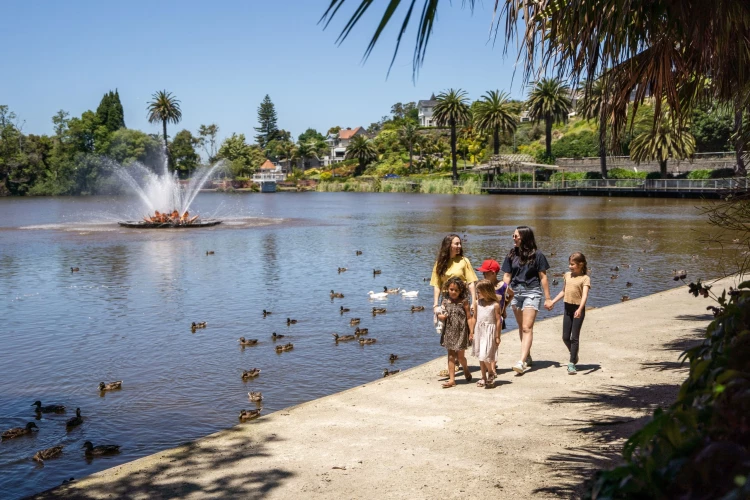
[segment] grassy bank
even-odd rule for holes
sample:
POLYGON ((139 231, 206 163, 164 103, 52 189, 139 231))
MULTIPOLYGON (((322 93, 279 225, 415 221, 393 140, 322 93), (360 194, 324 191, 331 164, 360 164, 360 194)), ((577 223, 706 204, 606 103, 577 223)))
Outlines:
POLYGON ((343 182, 322 182, 318 184, 317 191, 322 192, 371 192, 394 193, 410 193, 414 192, 428 194, 467 194, 476 195, 481 194, 481 183, 477 180, 472 178, 461 181, 454 185, 451 179, 447 178, 424 178, 426 179, 392 180, 371 179, 365 180, 350 180, 343 182))

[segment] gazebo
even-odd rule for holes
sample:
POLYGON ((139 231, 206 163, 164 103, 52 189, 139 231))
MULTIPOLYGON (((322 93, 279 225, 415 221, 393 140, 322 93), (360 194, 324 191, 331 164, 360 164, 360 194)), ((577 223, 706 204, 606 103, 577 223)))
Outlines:
POLYGON ((564 180, 564 168, 559 166, 553 165, 536 163, 533 156, 526 154, 500 154, 491 156, 488 164, 475 167, 471 170, 485 176, 486 181, 491 182, 490 177, 494 178, 494 176, 503 172, 501 171, 513 172, 515 169, 518 173, 518 187, 521 187, 521 173, 525 168, 529 168, 532 174, 532 188, 536 188, 536 169, 541 168, 562 171, 564 180))

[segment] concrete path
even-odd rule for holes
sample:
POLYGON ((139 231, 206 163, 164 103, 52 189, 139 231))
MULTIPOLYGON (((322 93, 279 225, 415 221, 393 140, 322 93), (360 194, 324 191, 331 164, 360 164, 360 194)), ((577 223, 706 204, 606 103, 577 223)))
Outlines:
MULTIPOLYGON (((43 494, 38 498, 411 498, 479 498, 578 497, 582 482, 592 469, 617 463, 624 438, 643 425, 656 407, 671 404, 687 371, 677 362, 681 351, 699 342, 712 317, 705 309, 710 299, 695 298, 684 287, 588 312, 582 332, 579 374, 572 376, 566 374, 567 352, 561 340, 561 317, 536 324, 533 349, 534 369, 521 377, 509 370, 519 355, 520 345, 516 331, 503 336, 500 352, 500 377, 496 389, 481 389, 459 377, 458 387, 442 390, 438 373, 447 365, 443 357, 397 375, 275 413, 183 446, 112 468, 43 494)), ((736 284, 735 277, 716 282, 714 292, 736 284)), ((479 363, 469 358, 476 379, 479 363)))

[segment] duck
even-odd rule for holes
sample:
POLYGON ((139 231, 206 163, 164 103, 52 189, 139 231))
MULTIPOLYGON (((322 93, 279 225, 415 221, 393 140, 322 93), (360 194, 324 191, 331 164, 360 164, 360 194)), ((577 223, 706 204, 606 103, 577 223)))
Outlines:
POLYGON ((351 327, 352 326, 355 326, 360 324, 361 320, 360 318, 351 318, 349 323, 351 327))
POLYGON ((384 286, 384 292, 388 294, 397 294, 402 290, 399 288, 394 288, 390 289, 386 287, 388 286, 384 286))
POLYGON ((82 424, 83 420, 81 416, 81 412, 80 408, 76 408, 76 416, 69 419, 66 423, 66 428, 69 429, 76 427, 82 424))
POLYGON ((79 272, 79 267, 71 267, 70 269, 72 274, 74 272, 79 272))
POLYGON ((638 267, 637 271, 640 272, 642 272, 644 269, 642 267, 638 267))
POLYGON ((589 238, 590 240, 594 240, 597 238, 594 236, 590 236, 589 238))
POLYGON ((272 314, 272 312, 265 309, 263 309, 263 315, 264 319, 268 315, 272 314))
POLYGON ((382 271, 378 269, 373 269, 373 275, 377 275, 382 274, 382 271))
POLYGON ((250 401, 253 402, 260 402, 264 399, 261 392, 249 392, 248 395, 250 401))
POLYGON ((360 250, 355 250, 355 255, 357 256, 362 255, 362 251, 360 250))
POLYGON ((559 284, 559 280, 555 279, 552 280, 552 285, 554 285, 555 286, 559 284))
POLYGON ((287 343, 282 347, 283 349, 283 351, 289 351, 293 349, 294 347, 295 346, 291 343, 287 343))
POLYGON ((734 239, 731 241, 734 243, 740 243, 740 239, 738 238, 734 239))
POLYGON ((34 460, 41 463, 45 460, 57 457, 62 453, 63 448, 62 444, 58 446, 55 446, 47 449, 38 451, 32 458, 34 460))
POLYGON ((348 308, 344 308, 342 305, 340 308, 340 314, 342 314, 342 316, 345 312, 349 312, 351 310, 348 308))
POLYGON ((369 329, 367 328, 360 328, 358 326, 355 330, 354 335, 357 336, 366 335, 369 333, 369 329))
POLYGON ((615 266, 611 268, 610 267, 610 271, 618 271, 620 270, 619 266, 615 266))
POLYGON ((384 369, 383 372, 383 378, 399 373, 402 370, 398 369, 392 370, 384 369))
POLYGON ((336 333, 332 334, 337 344, 340 341, 348 341, 355 340, 357 336, 353 335, 348 335, 340 336, 336 333))
POLYGON ((620 276, 616 274, 614 274, 610 276, 610 279, 613 280, 618 278, 620 276))
POLYGON ((410 291, 402 290, 401 293, 402 297, 410 298, 414 298, 418 297, 419 293, 419 291, 410 291))
POLYGON ((88 457, 95 456, 99 456, 110 455, 119 453, 121 445, 108 444, 95 446, 89 441, 86 441, 83 446, 85 450, 85 455, 88 457))
POLYGON ((65 406, 61 405, 52 405, 42 406, 41 401, 37 400, 30 406, 36 406, 35 412, 40 413, 65 413, 65 406))
POLYGON ((626 263, 621 265, 623 266, 621 267, 626 268, 630 268, 631 266, 631 265, 626 263))
POLYGON ((286 320, 287 325, 296 324, 298 321, 295 319, 287 318, 287 322, 286 320))
POLYGON ((633 285, 633 283, 631 282, 626 282, 626 287, 632 287, 633 285))
POLYGON ((276 345, 274 348, 277 354, 278 353, 282 353, 284 349, 284 346, 282 345, 276 345))
POLYGON ((372 311, 373 316, 374 316, 378 314, 383 314, 387 313, 387 309, 385 308, 378 308, 374 307, 373 306, 372 311))
POLYGON ((281 339, 285 337, 285 335, 281 334, 276 334, 278 333, 274 332, 272 334, 272 340, 275 341, 279 339, 281 339))
POLYGON ((338 267, 338 272, 339 274, 343 272, 346 272, 348 269, 345 267, 338 267))
POLYGON ((373 344, 376 342, 376 339, 372 338, 360 338, 359 341, 360 345, 373 344))
POLYGON ((245 339, 245 337, 239 337, 239 342, 241 346, 248 346, 255 345, 258 343, 258 339, 245 339))
POLYGON ((399 357, 395 354, 390 354, 389 359, 389 361, 393 362, 399 359, 399 357))
POLYGON ((28 435, 32 433, 34 428, 38 430, 37 425, 33 422, 28 422, 25 427, 12 428, 2 433, 1 438, 2 440, 6 440, 11 439, 25 435, 28 435))
POLYGON ((98 388, 100 392, 106 391, 117 390, 121 389, 123 381, 116 381, 114 382, 108 383, 100 382, 98 388))
POLYGON ((634 237, 631 235, 622 235, 622 239, 627 240, 631 239, 634 237))
POLYGON ((674 275, 673 278, 674 281, 679 281, 680 279, 684 280, 687 276, 687 272, 684 270, 673 270, 674 275))
POLYGON ((261 372, 261 370, 257 368, 253 368, 250 370, 243 370, 241 377, 244 380, 258 376, 261 372))
POLYGON ((330 293, 330 297, 331 299, 338 298, 344 298, 344 294, 335 292, 332 289, 330 293))
POLYGON ((191 327, 191 329, 195 329, 206 328, 207 326, 207 322, 192 322, 191 327))
POLYGON ((251 410, 241 410, 240 414, 239 415, 239 419, 240 421, 244 421, 254 419, 260 417, 261 412, 262 408, 257 408, 259 409, 251 410))
POLYGON ((206 251, 206 255, 213 255, 216 253, 212 250, 208 250, 210 251, 206 251))
POLYGON ((621 300, 621 302, 624 302, 630 300, 630 297, 627 295, 622 295, 621 300))
POLYGON ((424 311, 426 307, 422 306, 411 306, 411 312, 415 312, 424 311))
POLYGON ((385 299, 387 298, 389 294, 385 292, 382 292, 376 293, 373 291, 369 291, 368 294, 370 299, 385 299))

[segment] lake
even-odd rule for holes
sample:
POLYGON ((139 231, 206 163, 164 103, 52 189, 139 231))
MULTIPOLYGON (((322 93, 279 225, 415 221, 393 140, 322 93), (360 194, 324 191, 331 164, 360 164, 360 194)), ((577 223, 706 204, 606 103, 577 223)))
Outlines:
MULTIPOLYGON (((184 230, 133 230, 118 227, 115 220, 139 216, 131 198, 0 198, 0 296, 3 325, 0 329, 0 431, 35 421, 40 432, 0 443, 0 491, 4 498, 17 498, 59 485, 65 478, 76 478, 180 444, 237 424, 239 410, 257 407, 248 401, 248 391, 262 391, 264 414, 379 379, 384 368, 407 369, 444 354, 431 322, 432 289, 427 283, 441 238, 452 231, 466 236, 465 253, 477 268, 486 257, 501 260, 512 245, 513 228, 524 223, 533 227, 554 274, 565 272, 569 253, 582 250, 593 269, 590 306, 599 307, 679 286, 672 278, 674 269, 687 269, 688 280, 719 277, 734 272, 742 249, 726 234, 723 244, 705 241, 715 231, 698 209, 703 201, 675 199, 420 195, 416 194, 311 193, 239 194, 201 193, 190 212, 225 218, 225 224, 211 228, 184 230), (335 343, 331 333, 350 334, 352 317, 359 317, 377 344, 335 343), (96 444, 121 444, 121 455, 87 461, 81 448, 86 439, 96 444), (385 301, 369 301, 367 291, 382 291, 384 286, 420 291, 417 300, 391 296, 385 301), (65 415, 46 415, 37 421, 31 404, 36 400, 68 407, 65 415), (30 459, 37 450, 65 444, 63 455, 40 466, 30 459), (272 332, 295 344, 291 352, 275 353, 272 332), (64 424, 78 406, 82 411, 84 424, 68 432, 64 424), (98 383, 124 379, 123 390, 99 394, 98 383), (262 370, 258 377, 243 383, 240 373, 256 366, 262 370), (238 337, 259 338, 257 346, 240 348, 238 337), (206 320, 208 327, 192 333, 189 324, 206 320), (388 313, 372 317, 372 306, 386 307, 388 313), (346 298, 330 300, 331 289, 344 294, 346 298), (424 305, 427 312, 410 312, 411 305, 424 305), (387 360, 392 352, 400 357, 393 365, 387 360), (274 312, 264 319, 262 309, 274 312), (352 309, 340 315, 340 306, 352 309)), ((517 342, 501 348, 501 365, 516 361, 517 342)), ((559 305, 541 318, 562 313, 559 305)), ((568 358, 561 341, 560 361, 568 358)), ((516 328, 511 313, 507 328, 516 328)))

